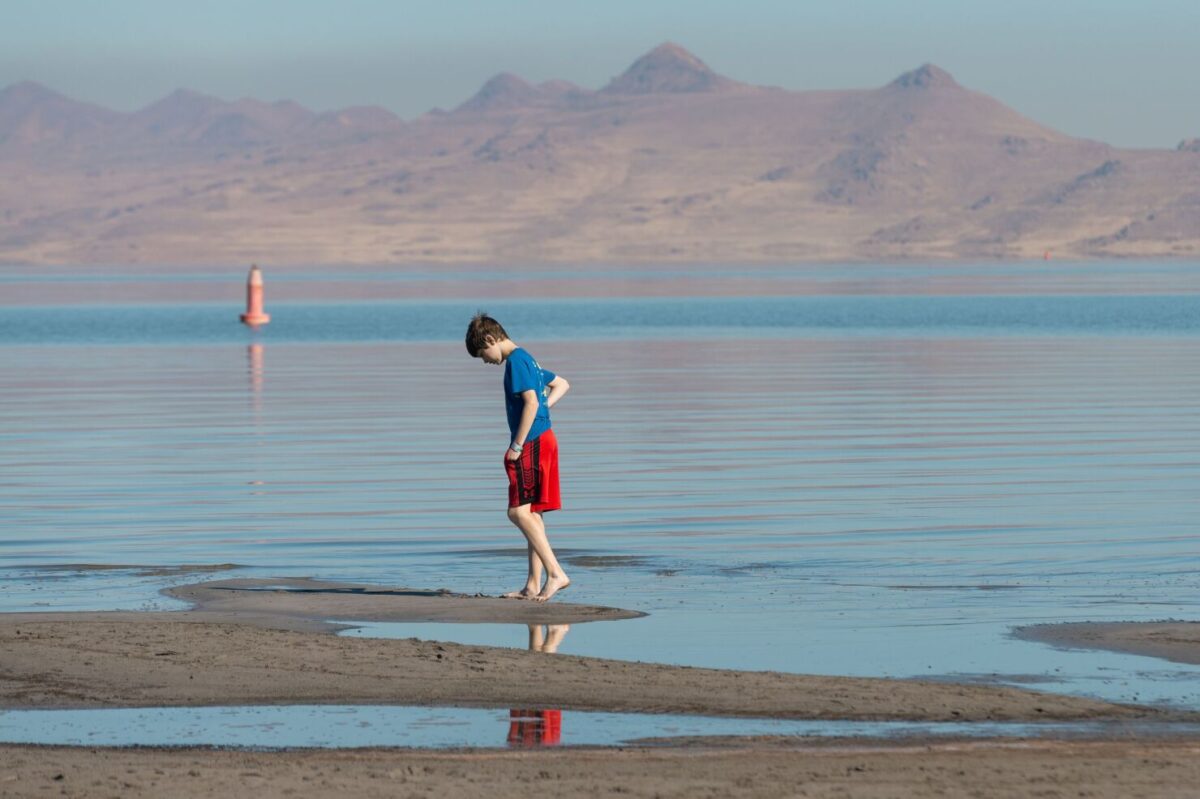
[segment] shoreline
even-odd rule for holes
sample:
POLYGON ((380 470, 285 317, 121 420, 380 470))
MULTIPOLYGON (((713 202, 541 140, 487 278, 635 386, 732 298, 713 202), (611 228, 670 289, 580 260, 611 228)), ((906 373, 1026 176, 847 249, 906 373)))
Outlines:
POLYGON ((205 746, 98 747, 0 743, 0 797, 78 795, 225 797, 253 791, 268 796, 353 796, 526 797, 536 788, 572 796, 771 797, 801 793, 810 797, 885 796, 903 799, 962 794, 1003 797, 1066 793, 1113 799, 1136 795, 1189 798, 1200 781, 1200 735, 1154 734, 1155 721, 1196 721, 1200 715, 991 685, 703 669, 429 641, 340 637, 329 617, 348 620, 524 620, 532 626, 637 617, 636 612, 558 602, 546 605, 430 591, 289 579, 215 581, 165 590, 193 604, 189 611, 0 614, 0 710, 25 709, 292 704, 413 704, 500 707, 530 707, 824 720, 935 721, 1146 721, 1145 733, 1121 726, 1111 735, 1051 735, 1037 738, 700 736, 631 740, 618 746, 461 748, 227 749, 205 746))
POLYGON ((247 578, 210 581, 163 589, 163 594, 190 604, 191 608, 183 613, 203 613, 213 618, 238 622, 248 615, 261 618, 272 627, 271 620, 302 622, 307 629, 341 630, 349 626, 331 621, 568 624, 635 619, 647 616, 644 612, 560 601, 555 603, 505 599, 491 596, 458 594, 445 589, 418 589, 370 584, 336 582, 290 577, 281 579, 247 578))
POLYGON ((1102 650, 1149 657, 1178 663, 1200 665, 1200 622, 1176 621, 1150 622, 1080 622, 1034 625, 1018 628, 1012 633, 1016 638, 1048 644, 1057 648, 1102 650))
POLYGON ((821 720, 980 721, 1194 720, 1195 715, 1001 686, 693 668, 431 641, 340 637, 328 632, 328 624, 256 614, 235 622, 200 612, 142 614, 25 614, 0 616, 0 709, 25 709, 283 704, 400 704, 478 707, 554 707, 563 709, 821 720))
POLYGON ((300 579, 214 581, 167 589, 166 593, 192 603, 191 611, 0 614, 0 709, 285 704, 400 704, 493 707, 554 707, 563 709, 822 720, 905 721, 1073 721, 1114 719, 1194 720, 1191 714, 1002 686, 697 668, 418 640, 344 637, 331 634, 341 627, 328 621, 379 620, 504 621, 554 625, 641 616, 636 612, 558 602, 545 604, 417 590, 300 579))
MULTIPOLYGON (((486 271, 522 268, 549 270, 576 267, 610 267, 614 265, 647 268, 701 269, 716 266, 793 268, 890 264, 913 264, 939 266, 1005 265, 1017 263, 1043 264, 1045 247, 1036 247, 1024 252, 984 252, 971 254, 847 252, 843 254, 768 256, 761 255, 652 257, 595 255, 591 257, 568 257, 546 258, 497 255, 397 258, 348 260, 336 259, 315 262, 311 257, 273 261, 271 268, 300 271, 335 269, 423 268, 450 267, 486 271)), ((1052 262, 1069 264, 1154 263, 1186 263, 1200 261, 1200 252, 1156 251, 1119 253, 1057 250, 1052 249, 1052 262)), ((161 258, 153 260, 103 260, 103 268, 137 270, 151 272, 217 266, 242 269, 253 259, 182 259, 161 258)), ((89 269, 97 266, 95 261, 80 260, 0 258, 0 269, 89 269)))

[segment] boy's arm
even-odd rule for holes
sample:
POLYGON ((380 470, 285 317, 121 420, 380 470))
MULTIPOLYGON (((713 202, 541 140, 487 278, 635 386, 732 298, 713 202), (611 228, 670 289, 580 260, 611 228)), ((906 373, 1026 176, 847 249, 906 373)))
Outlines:
POLYGON ((547 407, 551 408, 566 394, 570 387, 568 381, 560 375, 556 375, 554 379, 547 384, 551 390, 546 400, 547 407))
MULTIPOLYGON (((536 392, 532 389, 521 392, 524 402, 522 413, 512 444, 519 447, 523 446, 526 438, 531 429, 538 410, 539 404, 536 392)), ((509 460, 516 460, 520 453, 510 447, 506 454, 509 460)))

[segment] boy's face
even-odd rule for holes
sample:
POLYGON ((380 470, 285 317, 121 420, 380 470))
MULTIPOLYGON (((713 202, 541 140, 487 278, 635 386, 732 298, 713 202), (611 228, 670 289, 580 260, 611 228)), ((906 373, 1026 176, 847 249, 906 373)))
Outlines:
POLYGON ((503 355, 499 343, 490 335, 485 338, 486 345, 483 349, 479 350, 478 356, 484 363, 496 365, 503 362, 503 355))

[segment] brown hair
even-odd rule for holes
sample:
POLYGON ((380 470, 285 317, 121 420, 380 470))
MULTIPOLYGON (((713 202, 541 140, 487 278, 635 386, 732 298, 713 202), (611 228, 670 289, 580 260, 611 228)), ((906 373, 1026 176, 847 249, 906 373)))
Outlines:
POLYGON ((471 357, 478 357, 480 351, 489 345, 485 339, 490 336, 497 342, 508 339, 508 335, 500 323, 480 310, 472 319, 468 326, 465 338, 466 348, 471 357))

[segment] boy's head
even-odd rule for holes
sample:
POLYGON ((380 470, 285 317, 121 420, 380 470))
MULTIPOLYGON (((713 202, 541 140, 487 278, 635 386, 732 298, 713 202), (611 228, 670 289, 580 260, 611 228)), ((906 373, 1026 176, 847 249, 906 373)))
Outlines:
POLYGON ((479 357, 487 363, 497 364, 503 362, 503 355, 499 343, 508 340, 508 335, 500 323, 483 312, 479 312, 472 319, 468 326, 465 339, 466 348, 471 357, 479 357))

